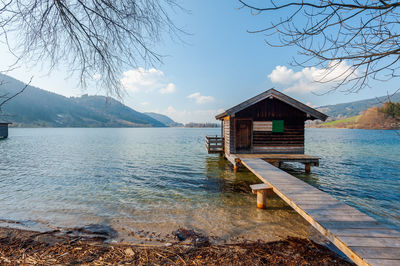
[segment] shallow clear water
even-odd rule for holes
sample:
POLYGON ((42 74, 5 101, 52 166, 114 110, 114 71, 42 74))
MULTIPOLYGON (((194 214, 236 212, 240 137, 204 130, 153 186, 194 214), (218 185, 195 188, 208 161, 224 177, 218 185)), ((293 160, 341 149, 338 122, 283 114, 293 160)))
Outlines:
POLYGON ((294 175, 343 201, 395 229, 400 230, 400 136, 393 131, 381 130, 337 129, 308 129, 306 133, 306 153, 321 156, 320 166, 312 169, 313 173, 309 175, 289 170, 294 175))
MULTIPOLYGON (((205 150, 205 135, 217 135, 220 129, 149 128, 53 129, 22 129, 12 128, 8 139, 0 141, 0 221, 18 221, 25 227, 44 230, 55 227, 70 227, 97 224, 109 225, 118 231, 121 239, 128 240, 130 231, 149 230, 160 232, 170 232, 179 227, 191 228, 224 240, 244 236, 249 239, 275 240, 289 236, 318 237, 314 230, 296 213, 275 196, 271 198, 268 210, 258 210, 255 206, 255 196, 248 191, 248 185, 259 182, 256 177, 246 170, 234 174, 228 162, 217 155, 208 155, 205 150)), ((303 174, 303 168, 291 165, 284 165, 285 170, 313 185, 356 207, 395 228, 400 229, 400 137, 389 131, 346 130, 330 129, 308 129, 306 133, 306 153, 322 157, 319 168, 312 168, 313 174, 303 174)))

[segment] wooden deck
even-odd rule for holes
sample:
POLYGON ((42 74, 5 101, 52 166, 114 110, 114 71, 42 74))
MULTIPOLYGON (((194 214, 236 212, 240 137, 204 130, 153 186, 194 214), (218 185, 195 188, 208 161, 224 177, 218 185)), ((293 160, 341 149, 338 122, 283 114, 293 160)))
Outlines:
POLYGON ((206 148, 209 154, 212 153, 223 153, 224 151, 224 139, 223 137, 213 136, 206 136, 206 148))
POLYGON ((310 172, 311 166, 319 166, 319 157, 312 156, 304 154, 225 154, 225 157, 234 165, 235 169, 241 166, 241 161, 244 159, 261 159, 268 162, 276 165, 280 167, 280 164, 284 162, 296 162, 301 163, 305 165, 305 171, 310 172))
MULTIPOLYGON (((358 265, 400 265, 400 232, 388 228, 383 225, 374 219, 343 203, 331 196, 277 168, 262 159, 256 157, 240 155, 240 161, 245 166, 261 180, 265 183, 273 188, 273 191, 295 210, 314 227, 331 241, 339 249, 358 265)), ((235 163, 238 158, 231 157, 235 163)))
POLYGON ((312 156, 304 154, 235 154, 238 158, 243 159, 262 159, 269 162, 292 162, 307 163, 311 163, 315 165, 313 166, 318 166, 319 164, 319 157, 312 156))

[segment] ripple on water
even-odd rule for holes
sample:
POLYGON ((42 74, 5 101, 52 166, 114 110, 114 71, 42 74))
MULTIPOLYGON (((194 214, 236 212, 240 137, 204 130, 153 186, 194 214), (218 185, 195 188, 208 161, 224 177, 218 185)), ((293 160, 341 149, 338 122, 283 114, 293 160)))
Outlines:
MULTIPOLYGON (((30 228, 41 227, 71 227, 98 224, 108 225, 117 230, 123 237, 135 230, 159 231, 169 233, 179 227, 192 228, 224 240, 243 235, 250 239, 274 240, 290 236, 304 237, 318 235, 301 217, 277 197, 270 198, 268 210, 261 211, 255 208, 255 196, 249 192, 248 185, 259 182, 255 176, 246 170, 234 174, 228 162, 217 155, 207 155, 204 146, 204 136, 218 134, 220 129, 178 129, 174 128, 134 129, 17 129, 11 128, 9 139, 0 142, 2 158, 0 162, 0 201, 0 218, 17 221, 37 221, 23 225, 30 228)), ((313 169, 313 174, 305 174, 300 166, 285 164, 285 170, 303 180, 394 227, 400 229, 400 215, 397 204, 400 200, 399 168, 400 146, 389 133, 379 131, 319 130, 306 130, 307 153, 321 156, 321 167, 313 169)))

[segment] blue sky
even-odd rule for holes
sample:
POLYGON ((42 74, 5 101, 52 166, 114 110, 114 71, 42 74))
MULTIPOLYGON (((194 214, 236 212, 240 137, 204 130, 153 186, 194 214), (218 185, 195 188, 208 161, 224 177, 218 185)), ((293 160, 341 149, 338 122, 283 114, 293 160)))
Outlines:
MULTIPOLYGON (((255 95, 273 87, 311 106, 318 106, 353 101, 385 95, 397 89, 395 81, 373 84, 373 89, 365 89, 357 93, 349 94, 337 91, 326 95, 319 96, 312 93, 329 89, 329 83, 322 88, 321 84, 313 83, 311 78, 319 73, 320 69, 294 68, 289 65, 292 57, 296 57, 297 53, 296 48, 272 48, 265 45, 264 40, 265 36, 261 34, 250 34, 245 31, 261 28, 269 23, 266 16, 252 16, 249 11, 244 9, 238 10, 239 4, 234 0, 216 1, 206 0, 202 1, 188 0, 182 2, 182 6, 191 11, 187 13, 179 12, 172 16, 177 25, 183 28, 191 34, 182 36, 184 43, 166 38, 156 46, 156 50, 165 56, 162 64, 151 67, 127 68, 120 78, 126 89, 126 94, 122 99, 125 104, 139 111, 152 111, 168 115, 178 122, 215 122, 215 114, 255 95)), ((27 69, 19 68, 7 74, 26 82, 33 76, 32 85, 67 96, 79 96, 83 94, 105 94, 92 86, 82 91, 75 77, 69 77, 66 70, 60 67, 49 74, 45 65, 27 69)), ((13 58, 7 51, 4 46, 0 46, 0 69, 4 69, 13 62, 13 58)))

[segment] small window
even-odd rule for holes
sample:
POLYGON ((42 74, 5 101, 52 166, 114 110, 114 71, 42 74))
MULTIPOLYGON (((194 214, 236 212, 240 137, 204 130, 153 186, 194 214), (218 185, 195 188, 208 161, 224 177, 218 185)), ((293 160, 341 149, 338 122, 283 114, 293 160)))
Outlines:
POLYGON ((272 132, 277 133, 283 133, 284 131, 284 121, 282 120, 273 120, 272 123, 272 132))

